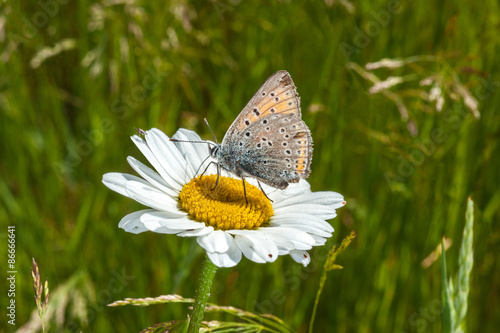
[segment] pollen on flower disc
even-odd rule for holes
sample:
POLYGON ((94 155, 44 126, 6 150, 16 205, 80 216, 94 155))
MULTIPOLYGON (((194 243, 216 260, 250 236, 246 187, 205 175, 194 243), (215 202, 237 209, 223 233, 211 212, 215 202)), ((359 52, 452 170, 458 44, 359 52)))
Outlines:
POLYGON ((272 205, 261 190, 245 181, 246 194, 248 205, 245 199, 242 181, 232 178, 220 176, 217 186, 215 186, 217 175, 210 175, 194 178, 185 185, 179 195, 180 206, 184 210, 194 219, 221 230, 240 229, 252 230, 268 223, 273 214, 272 205))

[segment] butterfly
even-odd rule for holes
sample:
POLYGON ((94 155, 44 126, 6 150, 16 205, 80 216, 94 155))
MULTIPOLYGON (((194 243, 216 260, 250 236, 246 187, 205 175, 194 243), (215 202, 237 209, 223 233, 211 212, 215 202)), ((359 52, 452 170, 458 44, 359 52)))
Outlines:
POLYGON ((290 74, 286 71, 282 70, 271 75, 259 89, 243 109, 227 131, 221 144, 216 144, 210 148, 210 155, 217 161, 218 175, 221 167, 241 178, 245 187, 244 177, 251 177, 257 180, 262 191, 261 182, 275 188, 284 189, 291 183, 297 183, 302 178, 307 178, 310 173, 310 166, 312 159, 312 139, 309 129, 301 117, 300 98, 290 74))

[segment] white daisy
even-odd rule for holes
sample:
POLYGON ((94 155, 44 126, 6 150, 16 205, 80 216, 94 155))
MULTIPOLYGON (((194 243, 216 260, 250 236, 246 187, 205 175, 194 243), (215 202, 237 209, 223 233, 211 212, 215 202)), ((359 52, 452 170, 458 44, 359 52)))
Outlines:
MULTIPOLYGON (((103 176, 103 183, 109 188, 151 208, 127 214, 118 226, 131 233, 150 231, 188 237, 196 237, 198 243, 205 249, 210 260, 219 267, 231 267, 237 265, 243 255, 254 262, 263 263, 275 261, 279 255, 291 255, 294 260, 306 266, 311 261, 308 252, 312 247, 323 245, 335 229, 324 220, 336 217, 336 209, 346 205, 343 196, 334 192, 311 192, 308 182, 304 180, 290 185, 283 191, 261 184, 271 202, 266 198, 253 179, 246 179, 247 205, 243 192, 242 180, 224 172, 214 190, 217 169, 211 164, 204 176, 198 177, 211 159, 204 161, 209 155, 208 145, 201 143, 175 142, 158 129, 152 129, 144 132, 144 139, 136 135, 132 136, 133 141, 156 170, 156 172, 133 157, 127 159, 132 168, 142 177, 121 173, 108 173, 103 176)), ((172 138, 185 141, 201 141, 200 137, 193 131, 180 129, 172 138)))

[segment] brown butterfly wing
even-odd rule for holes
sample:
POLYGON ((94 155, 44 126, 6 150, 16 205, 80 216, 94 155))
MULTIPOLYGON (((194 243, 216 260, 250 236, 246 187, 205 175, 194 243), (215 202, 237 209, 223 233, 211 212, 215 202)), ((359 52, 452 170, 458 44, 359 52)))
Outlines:
POLYGON ((232 124, 226 134, 224 141, 236 133, 240 133, 244 130, 251 124, 264 117, 271 114, 288 114, 301 118, 300 99, 293 81, 290 75, 287 71, 281 70, 270 76, 247 104, 232 124))

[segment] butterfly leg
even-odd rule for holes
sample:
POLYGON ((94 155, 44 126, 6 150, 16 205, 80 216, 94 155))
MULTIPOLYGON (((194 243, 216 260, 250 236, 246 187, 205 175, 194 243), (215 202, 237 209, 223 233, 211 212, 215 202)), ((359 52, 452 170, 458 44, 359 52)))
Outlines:
POLYGON ((216 163, 217 167, 217 177, 216 182, 214 186, 211 190, 214 190, 217 186, 219 181, 220 173, 220 164, 216 163))
POLYGON ((246 189, 244 177, 241 177, 243 185, 245 199, 247 206, 248 204, 248 200, 246 194, 246 189))
POLYGON ((262 187, 260 182, 258 180, 257 182, 258 184, 260 189, 261 189, 262 192, 265 196, 270 202, 272 202, 274 201, 270 199, 265 192, 262 187))
POLYGON ((217 165, 219 164, 213 161, 211 161, 207 166, 203 172, 200 176, 200 178, 206 173, 211 164, 215 164, 217 165))

